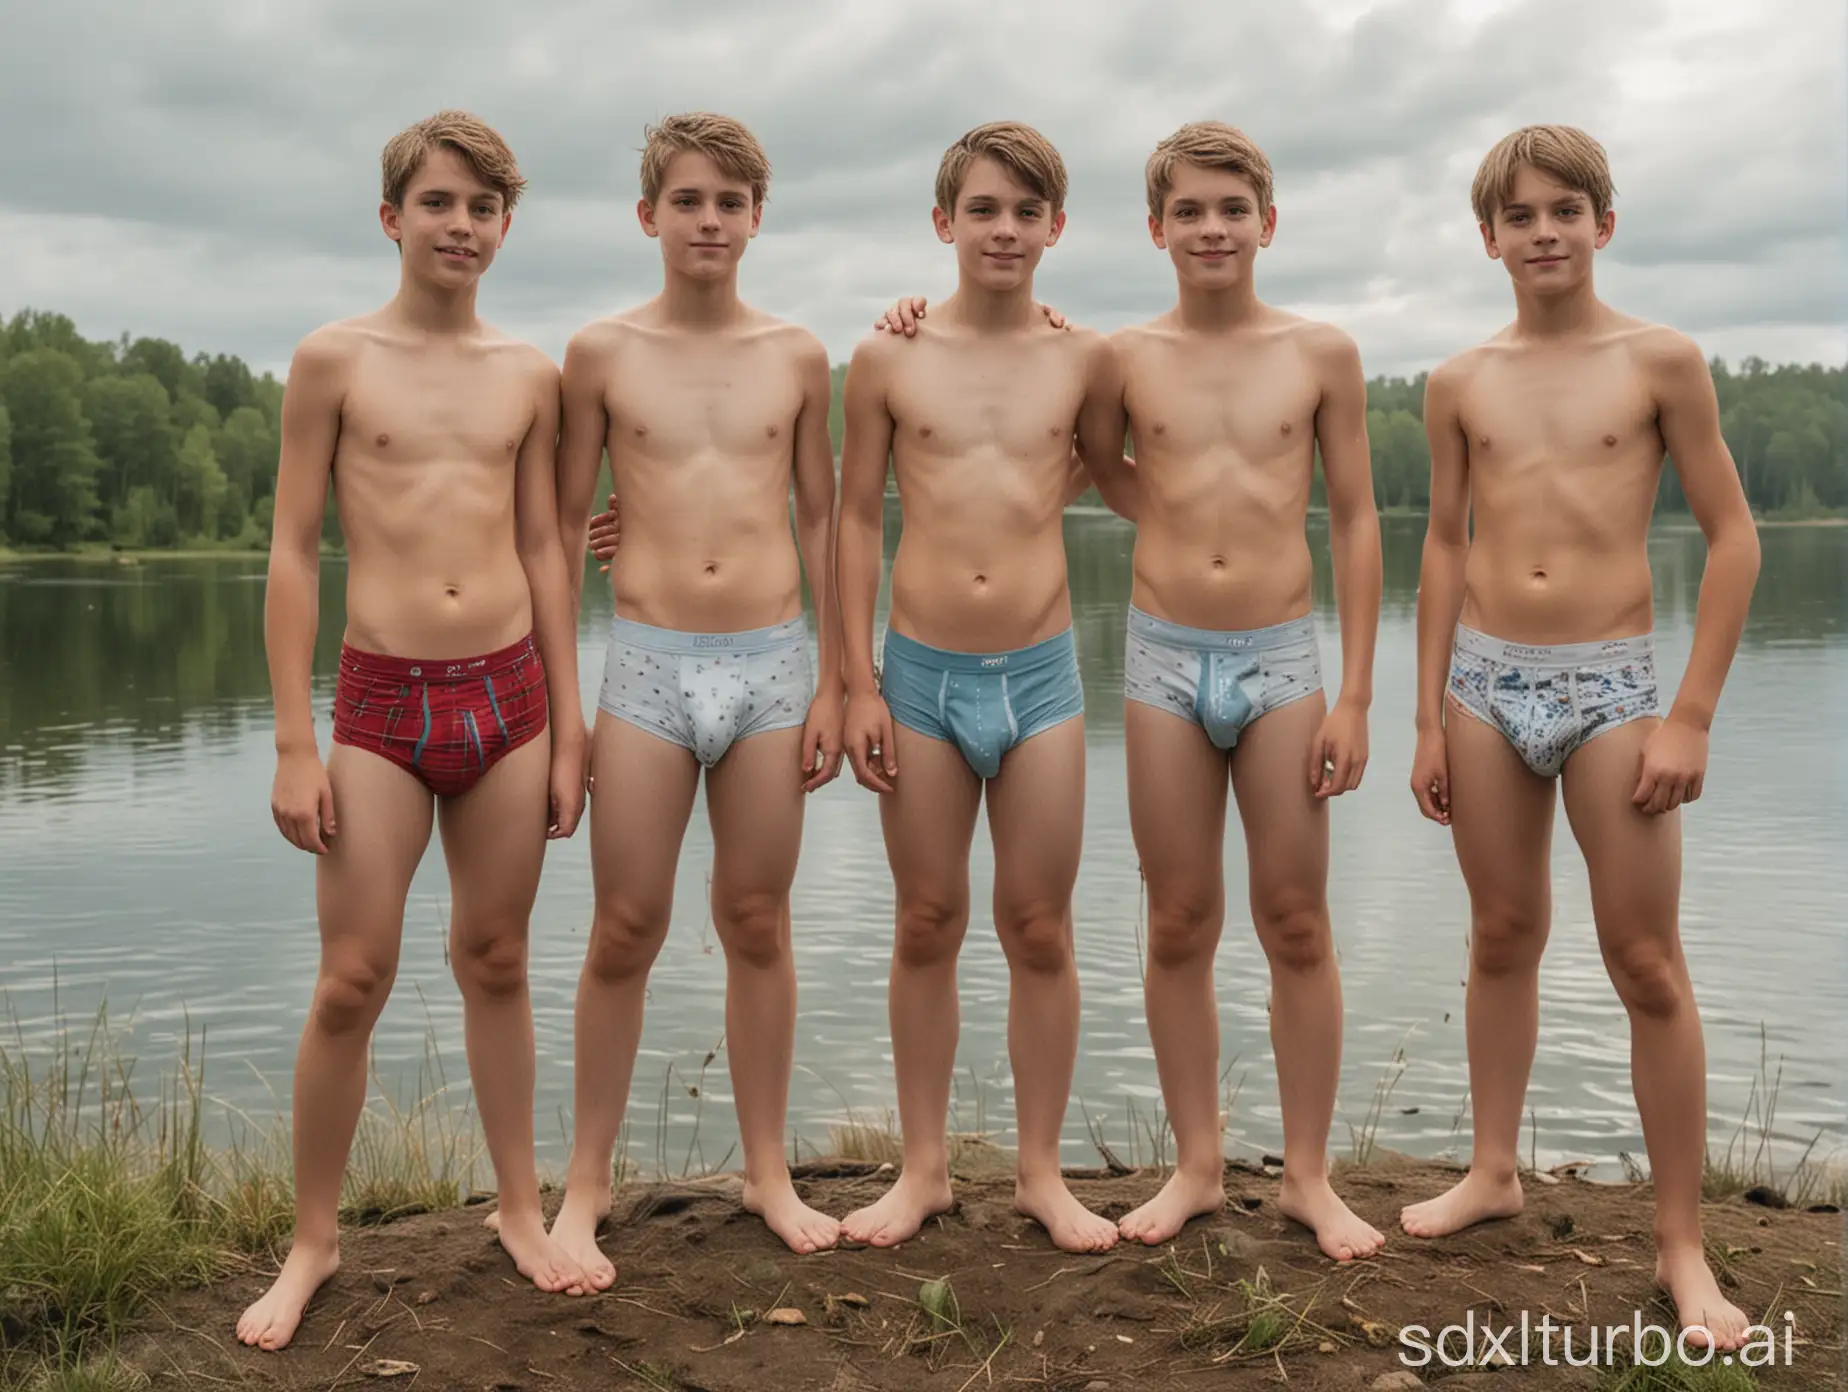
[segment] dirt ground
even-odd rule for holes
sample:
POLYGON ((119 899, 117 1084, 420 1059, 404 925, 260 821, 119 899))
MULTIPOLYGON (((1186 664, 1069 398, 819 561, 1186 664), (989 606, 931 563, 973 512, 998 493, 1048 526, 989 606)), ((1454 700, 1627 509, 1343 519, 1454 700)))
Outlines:
MULTIPOLYGON (((522 1281, 479 1221, 485 1207, 424 1215, 346 1234, 343 1269, 312 1303, 292 1348, 275 1355, 242 1349, 231 1334, 237 1315, 274 1273, 260 1268, 164 1299, 123 1351, 157 1388, 424 1388, 494 1392, 642 1388, 688 1392, 770 1392, 1041 1387, 1066 1392, 1279 1386, 1362 1390, 1404 1367, 1401 1327, 1491 1322, 1496 1331, 1529 1315, 1531 1361, 1523 1368, 1460 1374, 1433 1359, 1416 1374, 1428 1386, 1593 1388, 1591 1372, 1565 1369, 1555 1333, 1552 1368, 1540 1366, 1538 1320, 1573 1326, 1581 1359, 1589 1325, 1673 1324, 1653 1288, 1648 1187, 1589 1183, 1572 1175, 1528 1180, 1526 1213, 1442 1241, 1417 1242, 1397 1230, 1397 1210, 1454 1182, 1454 1168, 1390 1157, 1336 1179, 1352 1206, 1390 1238, 1382 1256, 1343 1267, 1321 1256, 1307 1231, 1278 1214, 1274 1168, 1229 1164, 1227 1211, 1190 1224, 1175 1243, 1081 1258, 1057 1252, 1039 1228, 1014 1213, 1004 1164, 958 1182, 958 1206, 897 1250, 849 1249, 796 1258, 739 1206, 736 1177, 623 1189, 603 1245, 620 1270, 614 1290, 585 1298, 542 1295, 522 1281)), ((1842 1387, 1842 1216, 1764 1207, 1743 1199, 1710 1206, 1708 1240, 1735 1302, 1777 1331, 1778 1364, 1757 1370, 1763 1388, 1842 1387), (1791 1366, 1783 1366, 1784 1311, 1794 1313, 1791 1366)), ((840 1215, 882 1193, 892 1176, 870 1165, 820 1162, 801 1167, 798 1184, 810 1204, 840 1215)), ((1081 1201, 1116 1218, 1156 1191, 1158 1175, 1082 1172, 1072 1182, 1081 1201)), ((1519 1329, 1503 1346, 1518 1357, 1519 1329)))

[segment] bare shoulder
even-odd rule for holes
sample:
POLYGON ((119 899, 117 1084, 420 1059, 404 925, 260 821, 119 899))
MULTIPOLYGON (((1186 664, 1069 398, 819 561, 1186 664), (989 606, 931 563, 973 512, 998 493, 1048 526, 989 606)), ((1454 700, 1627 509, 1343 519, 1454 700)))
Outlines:
POLYGON ((368 318, 354 318, 330 322, 310 332, 298 343, 293 356, 291 376, 298 370, 305 370, 318 376, 341 371, 377 336, 368 318))
POLYGON ((1688 374, 1705 374, 1708 370, 1706 357, 1696 342, 1685 333, 1663 325, 1632 319, 1622 329, 1640 366, 1653 373, 1678 378, 1688 374))
MULTIPOLYGON (((869 372, 885 373, 910 344, 905 335, 875 330, 865 335, 856 343, 851 358, 851 367, 862 374, 869 372)), ((918 336, 921 340, 930 331, 921 323, 918 327, 918 336)))
POLYGON ((587 324, 574 333, 568 343, 568 356, 572 358, 601 358, 617 351, 635 336, 637 325, 631 312, 602 317, 587 324))
POLYGON ((1306 357, 1320 369, 1346 372, 1359 365, 1360 355, 1356 342, 1348 333, 1332 323, 1291 315, 1279 327, 1284 334, 1296 342, 1306 357))
POLYGON ((812 371, 818 368, 826 372, 830 364, 826 348, 817 335, 802 326, 764 315, 761 326, 767 340, 778 354, 787 357, 799 370, 812 371))

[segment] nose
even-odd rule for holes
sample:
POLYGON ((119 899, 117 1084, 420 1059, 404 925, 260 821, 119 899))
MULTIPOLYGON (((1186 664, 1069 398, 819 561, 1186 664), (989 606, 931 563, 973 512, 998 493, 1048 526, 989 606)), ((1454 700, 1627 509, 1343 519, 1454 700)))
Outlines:
POLYGON ((700 225, 703 230, 717 230, 721 224, 716 204, 710 203, 703 203, 700 208, 700 225))

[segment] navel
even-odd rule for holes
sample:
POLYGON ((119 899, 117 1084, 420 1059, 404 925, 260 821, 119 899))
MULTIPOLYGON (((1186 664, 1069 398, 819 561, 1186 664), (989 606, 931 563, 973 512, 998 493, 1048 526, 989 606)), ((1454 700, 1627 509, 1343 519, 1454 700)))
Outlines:
POLYGON ((1606 434, 1604 437, 1604 442, 1607 447, 1615 447, 1618 443, 1618 437, 1614 434, 1606 434))
POLYGON ((928 426, 921 426, 919 430, 919 434, 921 438, 929 438, 932 434, 932 429, 928 426))
POLYGON ((505 449, 510 453, 515 451, 517 447, 516 441, 510 438, 505 441, 505 449))
POLYGON ((1281 434, 1286 435, 1292 434, 1292 424, 1286 421, 1281 424, 1281 434))
POLYGON ((647 428, 642 425, 638 425, 633 428, 633 433, 636 438, 644 438, 648 433, 647 428))
POLYGON ((382 448, 388 446, 390 442, 390 437, 388 433, 382 432, 376 436, 376 446, 382 448))
POLYGON ((1056 438, 1062 434, 1061 428, 1057 426, 1053 426, 1049 428, 1049 437, 1056 438))
POLYGON ((1478 436, 1478 447, 1487 450, 1490 445, 1490 437, 1486 435, 1478 436))
POLYGON ((1165 434, 1166 426, 1164 422, 1156 422, 1153 426, 1153 434, 1158 435, 1165 434))
POLYGON ((766 426, 766 434, 767 438, 776 438, 778 434, 778 427, 773 424, 766 426))

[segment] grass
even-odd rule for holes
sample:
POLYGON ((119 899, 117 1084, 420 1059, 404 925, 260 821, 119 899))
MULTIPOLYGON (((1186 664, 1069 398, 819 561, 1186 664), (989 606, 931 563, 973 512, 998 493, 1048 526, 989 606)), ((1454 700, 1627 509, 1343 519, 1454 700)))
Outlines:
POLYGON ((1818 1159, 1814 1153, 1822 1137, 1819 1131, 1791 1165, 1780 1169, 1773 1143, 1783 1076, 1783 1062, 1780 1056, 1774 1070, 1770 1060, 1767 1033, 1761 1024, 1761 1058, 1743 1112, 1724 1149, 1716 1155, 1710 1147, 1703 1166, 1703 1199, 1722 1200, 1750 1193, 1772 1197, 1782 1205, 1805 1208, 1821 1203, 1848 1209, 1848 1170, 1837 1156, 1818 1159))

